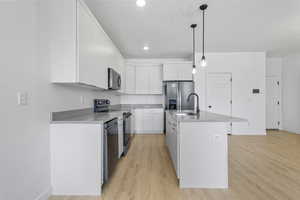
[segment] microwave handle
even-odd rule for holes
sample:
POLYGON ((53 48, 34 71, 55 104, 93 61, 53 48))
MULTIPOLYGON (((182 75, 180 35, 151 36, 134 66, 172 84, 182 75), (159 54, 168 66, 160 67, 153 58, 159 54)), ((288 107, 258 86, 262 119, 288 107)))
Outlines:
POLYGON ((120 89, 121 85, 121 77, 119 75, 118 80, 118 86, 120 89))

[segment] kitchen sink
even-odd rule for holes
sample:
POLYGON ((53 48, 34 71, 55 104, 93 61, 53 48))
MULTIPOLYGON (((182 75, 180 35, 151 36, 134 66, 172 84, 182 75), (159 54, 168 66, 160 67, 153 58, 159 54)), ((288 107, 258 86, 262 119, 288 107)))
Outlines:
POLYGON ((199 114, 192 112, 191 112, 180 112, 175 114, 178 116, 195 116, 199 114))

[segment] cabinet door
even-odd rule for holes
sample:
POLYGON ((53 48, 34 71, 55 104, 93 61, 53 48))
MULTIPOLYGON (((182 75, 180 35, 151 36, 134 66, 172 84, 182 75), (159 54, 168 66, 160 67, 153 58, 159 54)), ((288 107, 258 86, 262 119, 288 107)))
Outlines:
POLYGON ((149 80, 150 76, 149 75, 150 71, 149 69, 151 68, 142 66, 137 66, 136 69, 136 94, 148 94, 149 90, 149 80))
POLYGON ((137 134, 142 133, 143 133, 144 129, 143 124, 144 126, 144 111, 142 109, 138 109, 136 110, 135 111, 135 129, 137 134))
POLYGON ((178 80, 192 80, 192 63, 180 63, 182 64, 177 64, 176 68, 177 70, 178 76, 178 80))
POLYGON ((176 174, 177 172, 177 130, 173 123, 171 127, 171 156, 174 168, 175 168, 176 174))
POLYGON ((106 89, 107 87, 107 69, 110 64, 113 50, 113 47, 110 40, 89 10, 81 1, 78 1, 78 42, 77 40, 78 46, 78 82, 86 84, 95 86, 106 89))
POLYGON ((159 66, 151 66, 149 69, 150 72, 149 73, 150 78, 149 81, 150 81, 149 86, 149 94, 162 94, 162 68, 159 64, 159 66))
POLYGON ((171 144, 170 146, 171 142, 171 128, 169 122, 169 115, 170 114, 166 113, 166 132, 165 141, 168 148, 169 152, 171 152, 171 144))
POLYGON ((192 63, 190 62, 182 62, 180 63, 169 63, 164 65, 163 79, 164 81, 177 80, 192 80, 192 63))
POLYGON ((134 94, 136 93, 135 89, 136 91, 136 68, 133 66, 126 66, 126 81, 125 85, 126 89, 126 94, 134 94))
POLYGON ((154 131, 153 129, 155 124, 154 123, 153 119, 153 115, 150 110, 150 113, 149 110, 145 109, 144 111, 143 120, 143 133, 151 134, 155 132, 154 131))
POLYGON ((163 109, 153 109, 152 111, 151 109, 152 121, 153 122, 152 129, 153 133, 157 133, 158 134, 163 133, 163 124, 164 122, 163 109))
POLYGON ((176 80, 178 79, 177 74, 176 64, 175 66, 172 64, 164 64, 163 69, 163 80, 166 81, 176 80))

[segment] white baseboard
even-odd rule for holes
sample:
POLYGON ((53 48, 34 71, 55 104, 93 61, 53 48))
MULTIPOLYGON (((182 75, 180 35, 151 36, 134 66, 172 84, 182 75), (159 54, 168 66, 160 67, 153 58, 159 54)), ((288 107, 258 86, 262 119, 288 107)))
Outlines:
POLYGON ((40 194, 39 194, 37 198, 34 199, 36 200, 48 200, 48 199, 51 195, 51 188, 49 188, 43 192, 40 194))
POLYGON ((232 135, 241 136, 266 136, 267 135, 266 132, 257 132, 259 133, 255 132, 257 133, 232 133, 232 135))

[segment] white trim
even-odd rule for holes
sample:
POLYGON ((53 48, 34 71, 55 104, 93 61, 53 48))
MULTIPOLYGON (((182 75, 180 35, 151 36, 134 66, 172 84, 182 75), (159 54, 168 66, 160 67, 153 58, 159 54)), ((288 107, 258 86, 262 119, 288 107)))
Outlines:
POLYGON ((233 133, 230 135, 239 136, 265 136, 268 134, 265 132, 258 132, 256 133, 233 133))
POLYGON ((51 196, 51 192, 52 190, 50 186, 48 189, 47 189, 43 192, 38 195, 35 199, 36 200, 49 200, 47 199, 51 196))
POLYGON ((128 65, 133 64, 139 64, 143 63, 148 64, 160 64, 169 63, 186 62, 192 62, 188 59, 177 58, 173 58, 167 59, 169 58, 164 59, 155 58, 151 59, 125 59, 125 63, 128 65))

